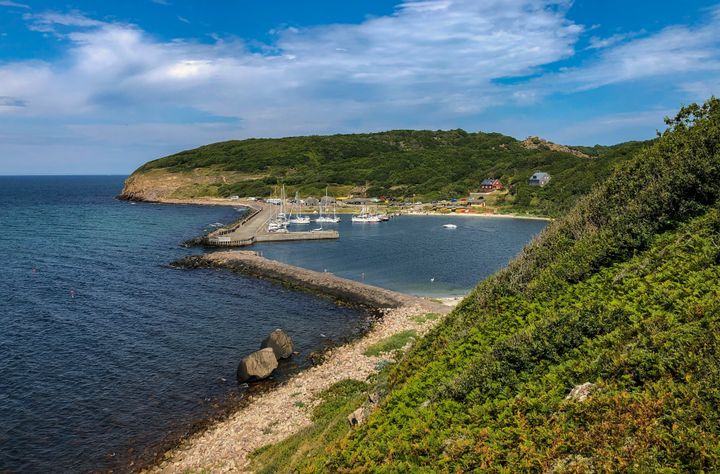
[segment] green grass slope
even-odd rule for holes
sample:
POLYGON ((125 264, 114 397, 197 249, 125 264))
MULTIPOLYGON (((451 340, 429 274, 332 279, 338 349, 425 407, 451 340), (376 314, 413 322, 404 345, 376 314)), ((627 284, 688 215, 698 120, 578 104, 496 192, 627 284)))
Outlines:
POLYGON ((502 204, 514 210, 552 215, 557 215, 569 208, 579 196, 587 193, 593 184, 606 177, 614 165, 625 160, 647 143, 631 142, 615 146, 582 148, 590 157, 579 157, 572 154, 545 149, 529 150, 513 138, 495 133, 468 133, 462 130, 440 131, 397 130, 382 133, 261 139, 222 142, 201 147, 149 162, 134 172, 139 175, 156 169, 182 174, 200 170, 202 176, 226 173, 229 177, 217 186, 200 190, 221 196, 269 196, 277 183, 282 182, 288 187, 291 195, 297 190, 303 195, 322 195, 328 184, 332 192, 340 195, 359 190, 366 195, 431 200, 467 196, 468 192, 478 190, 481 180, 491 177, 501 178, 505 185, 512 185, 512 192, 502 204), (527 186, 527 178, 537 170, 549 172, 553 177, 552 183, 543 189, 527 186))
POLYGON ((338 434, 333 443, 322 442, 323 448, 285 468, 308 472, 464 472, 482 470, 492 472, 656 472, 717 471, 720 467, 720 202, 720 100, 711 99, 703 105, 683 108, 659 140, 623 165, 562 218, 552 224, 505 269, 479 285, 447 319, 389 371, 389 393, 364 426, 338 434), (594 385, 586 401, 567 399, 572 387, 588 382, 594 385))

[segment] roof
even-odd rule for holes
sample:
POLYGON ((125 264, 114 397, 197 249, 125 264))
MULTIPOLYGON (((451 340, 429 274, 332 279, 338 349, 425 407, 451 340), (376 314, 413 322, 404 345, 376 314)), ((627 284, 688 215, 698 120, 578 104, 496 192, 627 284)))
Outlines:
POLYGON ((537 172, 532 175, 531 179, 537 180, 541 179, 545 177, 549 177, 551 176, 547 173, 543 172, 537 172))
POLYGON ((486 179, 482 181, 481 186, 489 186, 494 184, 497 180, 498 179, 486 179))

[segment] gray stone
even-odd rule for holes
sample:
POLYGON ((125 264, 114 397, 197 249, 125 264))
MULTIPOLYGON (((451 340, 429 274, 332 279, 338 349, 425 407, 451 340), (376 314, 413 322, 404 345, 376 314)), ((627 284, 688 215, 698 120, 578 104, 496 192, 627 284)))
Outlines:
POLYGON ((566 400, 572 400, 580 402, 584 402, 596 387, 596 385, 587 381, 586 383, 579 385, 575 386, 566 397, 566 400))
POLYGON ((357 409, 347 417, 349 424, 353 427, 363 424, 367 419, 370 412, 370 408, 366 406, 362 406, 357 409))
POLYGON ((237 372, 237 377, 240 382, 259 380, 266 378, 279 366, 275 355, 273 349, 269 348, 264 348, 249 355, 241 359, 237 372))
POLYGON ((286 332, 281 329, 275 329, 262 343, 260 348, 272 348, 277 359, 282 359, 290 357, 293 353, 293 342, 290 336, 286 332))

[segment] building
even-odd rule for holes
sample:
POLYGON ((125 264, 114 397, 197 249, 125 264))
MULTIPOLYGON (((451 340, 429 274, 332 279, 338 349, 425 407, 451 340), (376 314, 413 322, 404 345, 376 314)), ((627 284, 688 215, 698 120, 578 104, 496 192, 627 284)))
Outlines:
POLYGON ((334 197, 330 196, 322 196, 320 199, 320 203, 323 205, 327 205, 336 203, 336 199, 334 197))
POLYGON ((546 185, 550 181, 551 177, 548 173, 542 172, 536 172, 528 179, 528 184, 531 186, 538 186, 542 187, 546 185))
POLYGON ((304 204, 308 206, 316 206, 318 205, 320 201, 317 199, 311 196, 304 200, 304 204))
POLYGON ((367 205, 373 203, 372 199, 368 198, 361 198, 355 197, 345 200, 346 205, 347 204, 354 205, 367 205))
POLYGON ((484 179, 481 184, 481 192, 485 193, 489 193, 495 191, 502 190, 503 186, 499 179, 484 179))

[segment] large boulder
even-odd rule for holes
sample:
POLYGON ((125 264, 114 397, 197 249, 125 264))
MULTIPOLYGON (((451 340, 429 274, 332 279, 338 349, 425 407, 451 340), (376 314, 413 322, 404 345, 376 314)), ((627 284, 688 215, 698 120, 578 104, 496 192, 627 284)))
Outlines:
POLYGON ((293 342, 290 336, 286 332, 281 329, 275 329, 262 343, 260 348, 271 348, 274 352, 276 358, 279 359, 289 358, 293 353, 293 342))
POLYGON ((249 355, 241 359, 237 372, 237 377, 240 382, 259 380, 266 378, 279 366, 273 349, 269 348, 264 348, 249 355))

